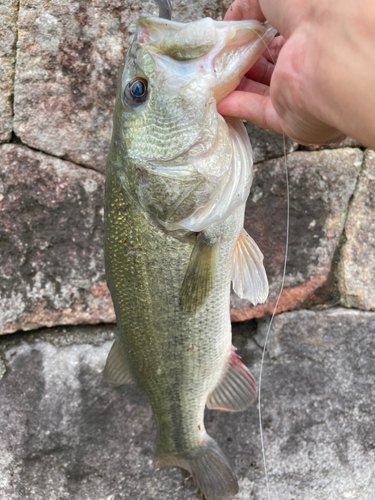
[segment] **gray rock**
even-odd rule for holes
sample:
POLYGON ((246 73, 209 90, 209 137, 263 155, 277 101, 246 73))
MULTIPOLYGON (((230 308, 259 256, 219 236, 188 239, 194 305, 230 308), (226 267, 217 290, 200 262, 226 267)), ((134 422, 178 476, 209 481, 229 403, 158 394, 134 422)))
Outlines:
MULTIPOLYGON (((349 200, 354 190, 364 154, 359 149, 345 148, 331 151, 307 152, 296 152, 287 156, 290 191, 290 226, 288 256, 285 281, 285 288, 278 304, 278 311, 292 310, 298 307, 305 307, 337 300, 333 293, 333 277, 332 270, 335 253, 338 247, 344 226, 349 200)), ((245 214, 245 228, 258 244, 264 255, 264 260, 270 284, 270 294, 266 304, 253 307, 248 302, 238 299, 233 293, 232 304, 232 320, 239 321, 273 313, 282 280, 283 264, 285 251, 287 202, 284 158, 258 163, 245 214)))
POLYGON ((284 156, 284 154, 288 154, 293 152, 298 148, 298 144, 293 142, 287 137, 283 137, 281 134, 260 128, 249 122, 245 123, 250 139, 253 151, 254 163, 262 162, 267 160, 284 156))
POLYGON ((375 151, 367 150, 365 156, 363 169, 360 176, 358 184, 351 202, 345 228, 346 242, 343 247, 338 272, 339 289, 341 294, 341 303, 348 307, 354 307, 362 309, 375 309, 375 284, 374 280, 375 272, 375 157, 375 151))
MULTIPOLYGON (((0 497, 4 500, 105 500, 113 494, 115 500, 196 499, 196 489, 190 481, 184 490, 180 471, 169 468, 154 473, 152 466, 155 432, 152 416, 146 397, 136 386, 110 387, 103 382, 101 373, 114 335, 114 326, 63 328, 4 337, 0 342, 0 354, 5 360, 7 372, 0 382, 0 497)), ((375 403, 375 313, 339 309, 321 312, 299 311, 277 315, 271 331, 262 379, 262 395, 263 429, 271 497, 280 500, 302 499, 307 500, 343 499, 372 500, 375 483, 375 426, 372 409, 375 403)), ((217 439, 231 462, 239 479, 240 491, 235 500, 258 500, 267 498, 260 445, 258 411, 255 404, 248 411, 236 414, 209 411, 206 420, 209 433, 217 439)), ((234 341, 244 361, 259 379, 261 351, 269 321, 261 319, 257 329, 255 321, 233 325, 234 341)))
POLYGON ((349 147, 361 147, 361 144, 356 140, 350 137, 347 137, 342 140, 338 142, 321 145, 312 145, 302 146, 302 149, 310 151, 314 151, 326 149, 335 149, 349 147))
MULTIPOLYGON (((322 312, 304 311, 281 314, 275 318, 274 327, 271 331, 269 347, 269 356, 265 364, 262 408, 265 446, 270 482, 271 498, 286 499, 300 498, 306 500, 344 499, 369 500, 373 498, 375 461, 375 425, 372 411, 375 395, 372 389, 375 379, 375 314, 350 310, 334 309, 322 312)), ((263 343, 269 320, 261 320, 256 338, 259 344, 263 343)), ((265 487, 261 484, 257 498, 267 498, 265 487)))
POLYGON ((13 89, 15 65, 15 57, 17 34, 16 24, 18 12, 18 0, 3 0, 0 4, 0 143, 6 142, 10 141, 12 133, 13 109, 13 89))
POLYGON ((20 329, 26 330, 59 324, 71 324, 109 322, 114 321, 114 312, 105 281, 103 259, 103 200, 104 175, 14 144, 7 144, 0 147, 0 211, 1 215, 0 236, 0 333, 10 333, 20 329))
MULTIPOLYGON (((104 172, 105 162, 112 130, 112 119, 117 82, 118 69, 134 31, 137 19, 143 13, 158 13, 154 1, 130 0, 126 2, 119 0, 95 2, 67 0, 63 4, 38 0, 31 3, 20 0, 19 32, 15 86, 15 105, 14 128, 22 142, 34 148, 104 172)), ((203 2, 180 0, 173 3, 175 20, 190 21, 211 14, 221 17, 228 2, 208 0, 203 2)))

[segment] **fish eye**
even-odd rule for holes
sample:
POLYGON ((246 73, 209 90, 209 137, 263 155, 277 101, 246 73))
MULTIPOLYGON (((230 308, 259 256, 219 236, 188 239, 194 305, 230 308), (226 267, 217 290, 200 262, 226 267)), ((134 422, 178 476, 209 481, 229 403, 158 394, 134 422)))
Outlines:
POLYGON ((137 78, 130 81, 127 85, 124 92, 126 101, 132 106, 136 106, 141 104, 145 102, 147 98, 147 81, 141 78, 137 78))

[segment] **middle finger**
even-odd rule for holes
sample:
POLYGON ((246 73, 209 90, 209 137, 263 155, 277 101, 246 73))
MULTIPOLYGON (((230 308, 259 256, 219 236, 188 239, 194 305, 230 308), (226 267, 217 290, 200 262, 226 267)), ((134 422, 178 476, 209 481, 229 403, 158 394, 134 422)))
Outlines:
POLYGON ((246 74, 246 78, 250 79, 263 84, 269 86, 274 68, 275 67, 272 63, 268 62, 264 56, 261 56, 257 61, 250 69, 246 74))

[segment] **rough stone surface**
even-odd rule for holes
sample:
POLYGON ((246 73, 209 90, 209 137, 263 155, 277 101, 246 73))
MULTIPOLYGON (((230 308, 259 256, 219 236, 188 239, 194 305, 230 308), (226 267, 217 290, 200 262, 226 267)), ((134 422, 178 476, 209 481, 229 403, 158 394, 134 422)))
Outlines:
POLYGON ((0 147, 0 218, 0 332, 5 333, 59 324, 97 323, 114 321, 114 313, 105 282, 103 259, 103 197, 104 175, 14 144, 6 144, 0 147))
POLYGON ((350 205, 345 230, 347 240, 342 249, 341 258, 338 271, 339 280, 339 289, 341 293, 341 301, 343 305, 363 309, 375 309, 375 283, 374 279, 375 273, 375 151, 367 150, 365 155, 364 164, 355 193, 350 205))
MULTIPOLYGON (((83 1, 65 0, 57 3, 51 0, 20 0, 19 31, 15 88, 15 111, 14 124, 15 132, 24 143, 36 149, 103 171, 111 134, 113 109, 116 90, 118 69, 135 28, 136 21, 142 13, 157 13, 156 4, 151 0, 144 2, 140 0, 111 0, 83 1)), ((187 21, 197 19, 207 15, 222 16, 229 2, 209 0, 204 2, 179 0, 173 3, 175 20, 187 21)))
MULTIPOLYGON (((115 321, 112 303, 105 282, 103 260, 103 187, 104 179, 102 175, 18 145, 3 145, 0 150, 2 161, 0 195, 2 221, 0 246, 0 331, 4 333, 47 326, 115 321)), ((347 204, 353 190, 362 155, 360 151, 352 149, 338 151, 310 153, 295 153, 288 156, 291 193, 291 221, 289 255, 285 290, 279 305, 280 310, 287 310, 302 306, 325 302, 330 296, 332 285, 331 267, 333 257, 341 235, 347 204)), ((246 228, 258 243, 265 256, 265 262, 271 286, 270 298, 267 304, 255 307, 233 296, 232 317, 236 321, 272 313, 281 280, 285 240, 286 194, 282 159, 259 164, 246 212, 246 228)))
POLYGON ((2 0, 0 4, 0 143, 6 142, 10 141, 12 133, 13 105, 13 88, 14 78, 15 56, 17 33, 16 25, 18 10, 18 0, 2 0))
MULTIPOLYGON (((305 311, 288 313, 277 316, 270 337, 269 352, 270 358, 265 365, 262 409, 263 408, 265 447, 270 477, 271 498, 312 500, 341 499, 370 500, 374 496, 375 478, 375 425, 373 417, 375 368, 375 314, 349 310, 335 309, 322 312, 305 311)), ((269 320, 261 320, 256 340, 263 343, 269 320)), ((264 491, 257 498, 268 498, 264 491)))
MULTIPOLYGON (((167 468, 155 473, 152 466, 155 429, 149 405, 144 394, 136 386, 110 387, 103 382, 101 373, 114 335, 114 326, 63 328, 6 337, 0 341, 0 355, 5 361, 7 371, 0 383, 0 494, 1 500, 108 500, 110 496, 116 500, 174 500, 197 499, 196 489, 190 481, 184 490, 181 473, 177 469, 167 468)), ((375 376, 375 313, 339 309, 321 312, 299 311, 277 315, 271 332, 262 379, 263 428, 271 498, 279 500, 372 500, 375 484, 375 425, 373 417, 375 376)), ((218 441, 232 464, 239 479, 240 491, 235 500, 258 500, 267 498, 262 462, 257 406, 253 405, 248 411, 237 414, 209 411, 206 419, 208 430, 218 441)), ((262 345, 268 326, 268 320, 261 320, 257 328, 255 321, 234 325, 234 343, 258 380, 262 345)))
MULTIPOLYGON (((364 154, 359 149, 345 148, 331 151, 307 152, 295 152, 287 156, 290 191, 290 224, 288 256, 284 289, 278 307, 278 312, 324 303, 335 298, 332 294, 332 265, 344 226, 349 200, 354 190, 364 154)), ((264 260, 270 284, 270 294, 266 304, 253 307, 248 302, 238 299, 233 293, 232 306, 232 319, 236 321, 272 314, 281 285, 285 250, 287 202, 284 159, 282 158, 258 164, 245 215, 245 228, 258 244, 264 255, 264 260)))
POLYGON ((326 144, 322 145, 314 145, 302 146, 302 149, 310 151, 314 151, 326 149, 335 149, 349 147, 361 147, 361 144, 356 140, 350 137, 346 137, 346 138, 339 142, 326 144))
POLYGON ((253 155, 254 163, 262 162, 274 158, 278 158, 295 151, 298 147, 298 144, 293 142, 287 137, 284 138, 281 134, 260 128, 250 122, 246 122, 245 124, 249 135, 253 151, 253 155), (285 145, 285 151, 284 148, 284 143, 285 145))

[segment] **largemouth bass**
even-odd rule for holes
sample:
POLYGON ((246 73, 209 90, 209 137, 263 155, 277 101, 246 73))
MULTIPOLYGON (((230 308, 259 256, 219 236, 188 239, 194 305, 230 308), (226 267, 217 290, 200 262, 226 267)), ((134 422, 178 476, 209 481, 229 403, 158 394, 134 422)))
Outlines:
POLYGON ((156 422, 157 432, 155 467, 178 466, 189 471, 208 500, 229 500, 238 492, 237 480, 226 458, 215 441, 207 434, 204 424, 204 406, 220 410, 237 411, 246 409, 256 398, 256 382, 237 356, 231 342, 230 305, 230 283, 239 296, 248 298, 254 304, 266 301, 268 286, 261 251, 243 229, 244 210, 252 179, 252 153, 246 130, 240 120, 219 116, 216 104, 232 91, 261 54, 274 35, 274 29, 257 21, 216 22, 208 18, 185 24, 158 18, 141 17, 132 43, 120 70, 120 78, 115 108, 113 134, 107 163, 105 205, 105 257, 107 280, 115 307, 119 335, 109 354, 104 373, 105 379, 111 384, 138 383, 148 395, 156 422))

